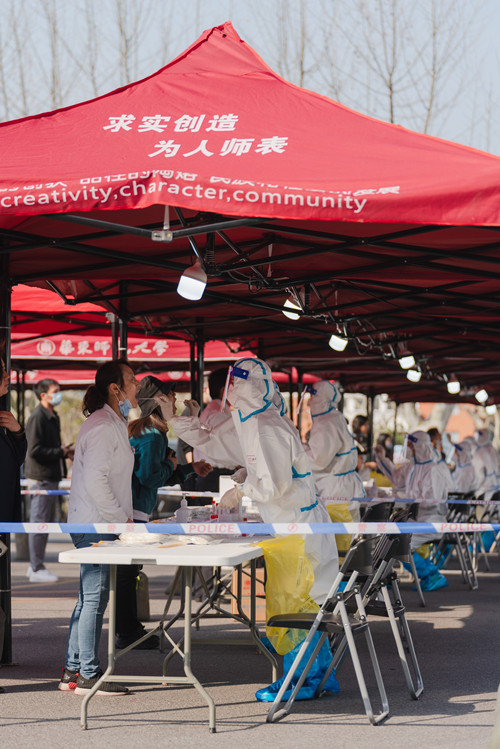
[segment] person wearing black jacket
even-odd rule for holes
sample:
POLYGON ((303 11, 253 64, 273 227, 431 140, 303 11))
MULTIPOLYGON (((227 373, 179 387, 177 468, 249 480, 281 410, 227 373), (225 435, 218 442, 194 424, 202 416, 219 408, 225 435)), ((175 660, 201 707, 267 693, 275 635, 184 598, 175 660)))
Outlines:
MULTIPOLYGON (((10 411, 0 410, 0 471, 2 487, 0 494, 0 522, 21 522, 20 469, 25 457, 27 446, 25 432, 21 426, 10 411)), ((6 395, 9 387, 9 376, 5 369, 4 362, 0 358, 0 397, 6 395)))
MULTIPOLYGON (((25 434, 23 429, 10 411, 0 409, 0 470, 1 480, 0 503, 0 523, 21 522, 20 469, 26 453, 27 445, 25 434)), ((5 369, 4 362, 0 358, 0 399, 7 394, 9 386, 9 376, 5 369)), ((0 654, 4 643, 0 641, 0 654)), ((0 693, 5 691, 1 686, 0 693)), ((6 561, 2 560, 0 565, 6 561)))
MULTIPOLYGON (((26 427, 28 450, 24 468, 24 476, 30 480, 30 490, 37 491, 57 490, 60 479, 66 475, 65 458, 74 456, 70 446, 61 445, 60 422, 54 407, 60 403, 62 398, 59 383, 50 379, 44 379, 35 385, 35 391, 40 403, 30 415, 26 427)), ((59 578, 46 569, 44 562, 48 534, 38 533, 29 535, 30 564, 26 573, 31 582, 55 582, 59 578)), ((31 497, 30 523, 47 523, 53 520, 55 502, 58 496, 33 493, 31 497)))

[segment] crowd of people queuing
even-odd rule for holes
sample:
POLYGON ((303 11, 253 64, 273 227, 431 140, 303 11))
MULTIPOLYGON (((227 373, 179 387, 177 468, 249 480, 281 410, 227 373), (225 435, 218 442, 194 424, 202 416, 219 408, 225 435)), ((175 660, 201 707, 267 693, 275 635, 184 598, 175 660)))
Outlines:
MULTIPOLYGON (((371 447, 370 421, 365 415, 357 415, 350 428, 339 407, 340 395, 334 383, 324 380, 309 386, 309 403, 312 425, 304 443, 288 414, 268 364, 258 359, 242 359, 229 369, 218 370, 210 375, 210 403, 201 413, 197 402, 186 400, 184 414, 178 414, 174 385, 148 375, 139 383, 127 362, 115 359, 100 366, 83 402, 84 421, 75 445, 63 445, 56 407, 62 398, 58 382, 44 379, 34 388, 39 401, 24 430, 9 410, 0 411, 0 455, 4 487, 0 509, 0 522, 21 521, 20 477, 22 466, 32 492, 30 518, 33 523, 52 521, 58 499, 42 491, 56 488, 66 473, 66 459, 73 460, 68 515, 70 524, 147 522, 156 507, 159 487, 178 484, 216 492, 220 475, 232 475, 235 483, 220 499, 220 508, 233 509, 245 496, 252 499, 264 522, 304 522, 359 521, 368 483, 389 486, 407 498, 425 500, 419 508, 419 521, 445 522, 449 492, 474 492, 490 499, 500 483, 500 455, 493 445, 493 432, 488 427, 452 446, 453 455, 445 456, 439 429, 409 433, 396 462, 393 437, 382 432, 371 447), (172 428, 189 459, 181 464, 168 442, 167 431, 172 428), (139 417, 129 422, 130 410, 140 408, 139 417)), ((70 621, 66 657, 59 689, 87 694, 102 676, 98 653, 103 618, 109 596, 109 566, 81 564, 79 597, 70 621)), ((116 647, 124 648, 139 640, 138 648, 158 648, 159 637, 148 634, 138 617, 136 598, 137 565, 117 569, 116 647)), ((321 603, 338 568, 338 551, 345 553, 350 536, 306 535, 304 549, 315 575, 310 599, 321 603)), ((448 584, 442 572, 428 560, 428 543, 433 536, 412 536, 413 559, 423 590, 435 590, 448 584)), ((46 534, 30 535, 30 563, 27 574, 31 582, 54 582, 58 579, 44 565, 46 534)), ((72 540, 77 549, 118 537, 113 534, 72 533, 72 540)), ((129 690, 115 682, 101 682, 98 695, 125 695, 129 690)), ((257 699, 273 700, 282 680, 257 693, 257 699)), ((1 361, 0 397, 8 393, 9 377, 1 361)))

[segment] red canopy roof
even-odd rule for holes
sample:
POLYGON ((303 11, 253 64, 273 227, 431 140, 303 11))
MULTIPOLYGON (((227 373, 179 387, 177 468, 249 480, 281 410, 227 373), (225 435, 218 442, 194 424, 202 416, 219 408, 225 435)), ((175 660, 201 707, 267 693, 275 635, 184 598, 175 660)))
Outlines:
POLYGON ((412 398, 438 378, 455 372, 469 387, 469 397, 483 384, 500 401, 498 298, 500 291, 500 160, 494 156, 367 118, 319 95, 296 87, 279 78, 227 24, 205 32, 187 51, 154 75, 100 98, 58 111, 0 125, 2 164, 0 179, 0 233, 12 283, 43 283, 49 278, 65 295, 105 305, 143 328, 161 334, 234 340, 283 367, 293 364, 350 382, 366 392, 375 387, 383 389, 384 371, 395 393, 405 378, 394 362, 402 348, 416 354, 424 374, 420 384, 412 387, 412 398), (208 273, 208 286, 200 303, 185 302, 175 293, 178 277, 197 255, 208 273), (303 295, 302 319, 290 323, 280 312, 290 290, 303 295), (332 331, 349 337, 349 356, 333 354, 327 346, 332 331), (164 204, 171 206, 170 227, 164 228, 164 204), (355 347, 359 366, 352 361, 355 347))
POLYGON ((0 213, 30 216, 51 213, 145 207, 160 204, 231 215, 297 219, 485 225, 500 224, 500 158, 366 117, 322 96, 290 84, 274 73, 236 33, 230 23, 204 32, 195 43, 164 68, 149 77, 88 102, 0 125, 2 164, 0 179, 0 213))

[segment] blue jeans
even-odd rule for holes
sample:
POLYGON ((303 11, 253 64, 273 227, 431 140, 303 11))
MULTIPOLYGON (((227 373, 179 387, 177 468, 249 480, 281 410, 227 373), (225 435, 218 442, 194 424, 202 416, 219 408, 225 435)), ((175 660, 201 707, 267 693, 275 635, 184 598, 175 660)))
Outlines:
MULTIPOLYGON (((65 665, 67 669, 79 673, 86 679, 96 676, 100 670, 98 652, 104 614, 109 598, 110 572, 109 565, 91 564, 82 564, 80 574, 80 588, 78 601, 71 616, 65 665)), ((90 534, 71 534, 73 542, 76 548, 82 548, 87 547, 102 540, 115 540, 117 535, 103 534, 90 534)))

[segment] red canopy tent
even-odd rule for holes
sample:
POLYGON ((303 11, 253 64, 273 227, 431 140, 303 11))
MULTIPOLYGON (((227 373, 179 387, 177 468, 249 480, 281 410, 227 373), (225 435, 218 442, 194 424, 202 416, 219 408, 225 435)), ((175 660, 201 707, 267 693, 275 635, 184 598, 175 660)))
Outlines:
POLYGON ((316 94, 296 87, 279 78, 227 24, 205 32, 188 50, 152 76, 100 98, 50 113, 0 125, 3 162, 0 177, 0 227, 6 271, 12 282, 44 283, 48 278, 62 294, 119 308, 125 317, 169 334, 237 340, 281 366, 295 364, 348 380, 351 357, 331 353, 327 346, 332 331, 346 336, 359 357, 357 387, 367 392, 380 382, 369 378, 374 366, 389 373, 395 390, 407 383, 395 363, 402 350, 411 350, 423 372, 422 385, 412 386, 412 395, 454 373, 468 385, 469 398, 477 387, 486 385, 494 398, 500 399, 497 304, 500 287, 498 231, 500 226, 500 161, 497 157, 368 118, 316 94), (201 303, 183 302, 175 293, 178 277, 195 257, 201 261, 210 279, 201 303), (301 319, 293 323, 282 317, 281 307, 291 291, 302 305, 301 319))

